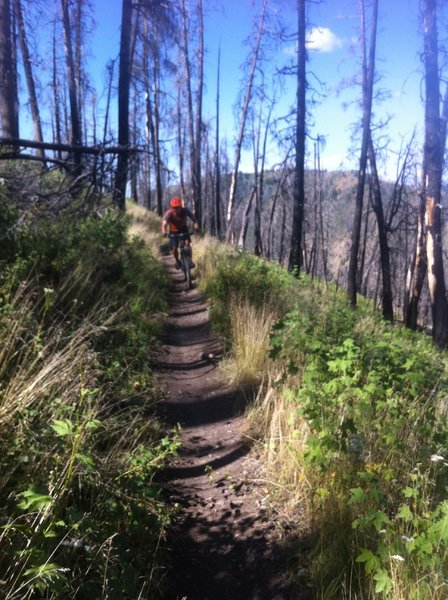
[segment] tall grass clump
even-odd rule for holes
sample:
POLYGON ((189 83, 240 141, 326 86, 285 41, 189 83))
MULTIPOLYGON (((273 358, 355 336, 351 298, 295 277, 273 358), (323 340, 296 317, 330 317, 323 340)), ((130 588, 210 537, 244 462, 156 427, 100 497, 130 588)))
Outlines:
POLYGON ((112 598, 161 597, 161 543, 169 518, 154 481, 155 474, 163 467, 166 457, 177 449, 175 437, 167 437, 154 416, 154 404, 158 396, 157 380, 150 369, 150 357, 160 331, 159 314, 165 310, 168 282, 161 266, 139 238, 128 239, 128 220, 110 211, 101 216, 82 218, 75 221, 61 217, 12 223, 0 233, 8 242, 8 259, 0 267, 0 501, 2 516, 0 535, 0 562, 2 598, 112 598))
POLYGON ((204 250, 198 249, 201 280, 201 284, 206 293, 210 309, 212 324, 221 336, 230 351, 230 359, 225 362, 224 367, 231 381, 248 384, 257 384, 264 378, 264 373, 268 366, 269 337, 272 325, 292 305, 294 281, 278 265, 264 261, 247 253, 234 250, 230 251, 226 246, 217 244, 204 244, 204 250))
POLYGON ((136 204, 132 202, 127 202, 127 212, 130 216, 131 220, 128 231, 130 236, 135 236, 144 241, 145 245, 148 247, 154 256, 158 255, 160 247, 161 218, 156 213, 136 204))

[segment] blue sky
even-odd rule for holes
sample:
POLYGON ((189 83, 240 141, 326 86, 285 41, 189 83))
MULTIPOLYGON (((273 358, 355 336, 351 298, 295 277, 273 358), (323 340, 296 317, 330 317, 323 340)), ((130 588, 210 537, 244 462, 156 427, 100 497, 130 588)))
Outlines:
MULTIPOLYGON (((358 0, 328 0, 319 4, 311 3, 308 15, 310 26, 308 71, 310 83, 315 86, 318 80, 325 83, 325 96, 315 108, 309 130, 310 135, 325 136, 326 144, 321 156, 322 167, 331 170, 339 167, 356 168, 356 161, 348 158, 351 141, 351 126, 360 119, 359 109, 352 103, 359 99, 360 88, 352 85, 341 90, 341 81, 352 79, 358 67, 359 47, 356 41, 359 29, 358 0)), ((424 126, 421 97, 421 66, 419 52, 422 45, 419 27, 419 0, 380 0, 377 52, 377 69, 381 79, 379 85, 389 96, 375 111, 378 118, 388 115, 390 119, 388 130, 392 138, 392 148, 398 149, 402 139, 408 140, 415 126, 420 132, 424 126)), ((248 47, 243 43, 251 33, 255 17, 259 11, 261 0, 204 0, 207 55, 205 67, 206 85, 204 112, 206 118, 214 119, 216 88, 216 62, 219 42, 221 47, 221 133, 226 134, 230 147, 235 135, 234 105, 240 88, 243 75, 240 67, 248 55, 248 47)), ((94 0, 97 25, 93 38, 93 57, 92 66, 97 86, 103 85, 106 62, 118 54, 121 11, 121 0, 94 0)), ((277 9, 292 27, 296 21, 293 0, 284 0, 277 3, 277 9)), ((281 95, 278 110, 280 115, 294 100, 294 83, 292 79, 281 95)), ((290 43, 284 43, 275 54, 278 66, 288 63, 294 50, 290 43)), ((250 155, 246 154, 243 160, 242 169, 252 170, 250 155)), ((269 159, 273 165, 280 158, 271 151, 269 159)), ((387 174, 393 177, 393 169, 388 168, 387 174)))
MULTIPOLYGON (((359 27, 358 0, 328 0, 319 4, 311 3, 308 15, 310 23, 308 72, 310 85, 325 94, 314 110, 309 129, 311 135, 325 136, 326 145, 322 155, 322 168, 356 167, 356 161, 348 159, 351 143, 351 126, 359 120, 360 114, 355 102, 360 98, 360 88, 352 85, 341 89, 343 80, 351 81, 358 68, 359 48, 357 41, 359 27), (325 89, 319 88, 318 81, 325 83, 325 89)), ((423 123, 421 96, 421 65, 419 57, 421 39, 418 29, 418 0, 380 0, 377 52, 377 69, 381 79, 379 87, 387 92, 388 99, 375 109, 378 118, 390 117, 389 132, 393 139, 392 148, 398 149, 402 139, 408 140, 415 126, 421 130, 423 123)), ((249 0, 225 0, 225 12, 208 14, 209 28, 207 36, 209 53, 207 59, 212 78, 218 37, 221 41, 223 87, 228 105, 222 107, 226 131, 230 136, 234 123, 232 109, 242 77, 239 67, 249 51, 242 43, 250 33, 254 16, 262 2, 253 3, 249 0)), ((295 25, 294 1, 283 0, 281 13, 288 23, 295 25)), ((277 54, 278 65, 285 64, 295 49, 286 42, 277 54)), ((282 100, 282 109, 294 102, 294 81, 291 80, 282 100)), ((210 103, 214 100, 215 86, 213 78, 208 85, 210 103)), ((388 161, 387 175, 393 177, 388 161)), ((276 157, 272 155, 272 162, 276 163, 276 157)))
MULTIPOLYGON (((319 4, 310 2, 308 17, 310 23, 308 68, 310 85, 325 95, 314 109, 309 128, 310 136, 325 136, 326 144, 322 154, 322 168, 357 167, 357 161, 348 157, 352 143, 352 125, 359 121, 360 114, 356 103, 360 96, 360 87, 352 85, 342 87, 342 82, 352 80, 359 67, 359 46, 357 42, 359 27, 358 0, 328 0, 319 4), (324 89, 319 87, 318 81, 326 83, 324 89)), ((380 0, 377 51, 377 71, 381 78, 378 87, 385 91, 388 98, 375 108, 376 119, 390 118, 388 130, 392 139, 390 147, 397 152, 403 140, 408 141, 415 127, 420 132, 423 126, 423 117, 421 97, 421 63, 418 55, 421 47, 418 0, 380 0)), ((208 63, 212 73, 217 35, 221 39, 224 82, 228 104, 223 110, 229 136, 234 122, 230 105, 236 97, 241 79, 240 65, 248 53, 242 42, 250 33, 254 16, 261 2, 226 0, 224 13, 209 13, 208 63)), ((282 17, 293 26, 296 21, 293 1, 284 0, 281 4, 282 17)), ((294 81, 291 80, 282 100, 282 109, 294 102, 294 81)), ((277 54, 279 64, 286 63, 294 48, 285 43, 277 54)), ((394 161, 389 159, 383 171, 389 178, 394 176, 394 161)), ((214 94, 214 79, 209 84, 210 100, 214 94)), ((276 157, 272 155, 272 162, 276 163, 276 157)))

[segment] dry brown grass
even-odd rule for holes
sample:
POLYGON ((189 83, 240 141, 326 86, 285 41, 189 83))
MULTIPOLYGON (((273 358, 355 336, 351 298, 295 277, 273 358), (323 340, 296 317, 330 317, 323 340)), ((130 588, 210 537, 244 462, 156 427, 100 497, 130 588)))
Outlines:
POLYGON ((161 218, 155 213, 133 203, 128 203, 126 210, 132 216, 132 221, 128 231, 130 237, 136 236, 142 239, 152 252, 154 256, 158 256, 161 242, 161 218))
POLYGON ((271 307, 266 305, 258 309, 246 301, 242 300, 240 296, 233 296, 230 301, 230 322, 231 358, 223 362, 223 368, 232 383, 247 384, 259 383, 268 367, 269 361, 269 338, 272 326, 276 318, 276 311, 271 307))

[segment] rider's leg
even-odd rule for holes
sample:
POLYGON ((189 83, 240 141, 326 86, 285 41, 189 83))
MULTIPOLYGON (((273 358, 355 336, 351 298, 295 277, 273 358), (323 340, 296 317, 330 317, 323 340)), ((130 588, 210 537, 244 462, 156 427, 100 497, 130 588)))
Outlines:
POLYGON ((175 261, 175 265, 178 270, 180 267, 179 255, 178 244, 178 239, 176 238, 172 238, 170 239, 171 245, 171 249, 173 257, 175 261))

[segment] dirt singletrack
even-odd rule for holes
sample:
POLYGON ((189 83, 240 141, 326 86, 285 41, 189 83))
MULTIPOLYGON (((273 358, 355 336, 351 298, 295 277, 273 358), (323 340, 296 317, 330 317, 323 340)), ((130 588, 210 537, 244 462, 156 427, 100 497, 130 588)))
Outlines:
POLYGON ((167 540, 171 555, 171 564, 166 576, 166 600, 309 600, 313 597, 309 587, 299 591, 290 584, 286 572, 287 557, 298 550, 297 541, 289 540, 286 529, 277 522, 266 502, 267 491, 258 460, 249 452, 250 444, 245 432, 244 411, 248 400, 243 391, 226 384, 217 364, 222 351, 219 341, 211 332, 206 302, 197 289, 186 290, 182 273, 175 270, 172 256, 163 257, 165 267, 172 279, 169 313, 166 326, 164 343, 158 354, 157 361, 164 387, 164 398, 159 411, 169 426, 181 425, 181 449, 162 476, 168 502, 178 508, 176 520, 167 540))

